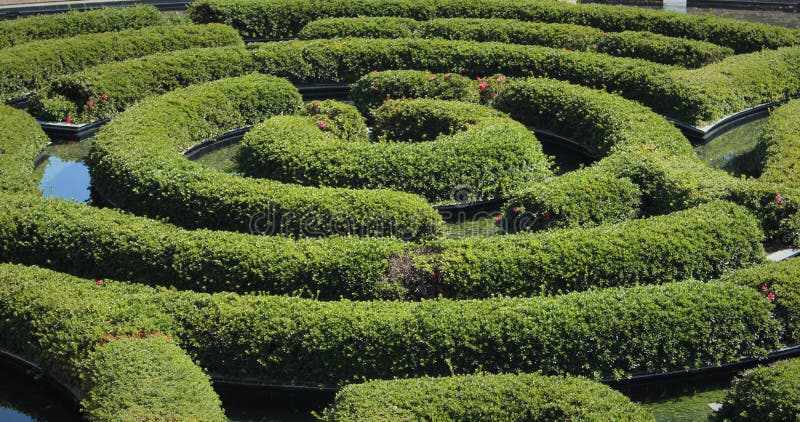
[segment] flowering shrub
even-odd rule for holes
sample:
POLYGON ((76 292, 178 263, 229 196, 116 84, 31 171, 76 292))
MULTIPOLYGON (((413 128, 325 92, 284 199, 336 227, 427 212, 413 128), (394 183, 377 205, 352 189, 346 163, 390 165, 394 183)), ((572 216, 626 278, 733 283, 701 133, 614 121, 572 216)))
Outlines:
POLYGON ((399 99, 403 97, 411 99, 422 98, 471 102, 478 102, 478 94, 469 78, 459 75, 434 73, 412 70, 395 70, 364 75, 351 86, 351 98, 363 115, 369 115, 370 112, 384 103, 387 97, 391 99, 399 99))

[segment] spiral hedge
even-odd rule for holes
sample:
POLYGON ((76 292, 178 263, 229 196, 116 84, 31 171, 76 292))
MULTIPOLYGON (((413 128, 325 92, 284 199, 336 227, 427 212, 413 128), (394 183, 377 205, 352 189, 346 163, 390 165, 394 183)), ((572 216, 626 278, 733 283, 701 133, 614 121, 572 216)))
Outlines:
POLYGON ((763 177, 743 180, 705 166, 669 119, 700 125, 764 102, 784 100, 800 93, 798 33, 768 25, 626 8, 533 1, 394 0, 357 2, 198 0, 189 12, 198 25, 173 25, 142 8, 66 14, 0 23, 0 34, 26 31, 17 44, 0 50, 0 60, 16 63, 3 80, 4 99, 38 90, 30 109, 40 117, 76 123, 113 118, 98 134, 88 158, 94 188, 113 208, 97 208, 38 195, 32 162, 47 140, 32 116, 0 106, 0 263, 0 322, 0 346, 33 361, 79 392, 87 419, 225 420, 209 377, 294 386, 346 386, 325 416, 330 420, 373 418, 516 418, 521 414, 547 420, 615 415, 651 421, 652 416, 594 381, 717 365, 765 355, 798 339, 798 259, 764 265, 764 241, 800 245, 800 190, 792 177, 795 101, 774 110, 761 141, 763 177), (449 184, 478 183, 455 173, 482 170, 503 180, 481 194, 506 199, 497 223, 508 235, 493 238, 441 239, 442 220, 430 203, 443 197, 449 184), (180 153, 217 135, 253 125, 244 142, 261 179, 230 175, 187 160, 180 153), (598 161, 580 170, 553 177, 536 139, 523 125, 566 137, 598 161), (295 84, 351 84, 357 108, 330 101, 303 103, 295 84), (681 45, 693 52, 671 50, 689 69, 638 59, 631 48, 662 52, 681 45), (377 151, 407 165, 399 180, 416 180, 417 187, 391 183, 376 160, 377 151), (240 36, 262 38, 310 37, 352 35, 386 37, 294 40, 243 45, 240 36), (48 49, 64 46, 58 66, 48 49), (468 154, 459 156, 446 147, 458 142, 468 154), (364 118, 371 120, 376 142, 369 141, 364 118))

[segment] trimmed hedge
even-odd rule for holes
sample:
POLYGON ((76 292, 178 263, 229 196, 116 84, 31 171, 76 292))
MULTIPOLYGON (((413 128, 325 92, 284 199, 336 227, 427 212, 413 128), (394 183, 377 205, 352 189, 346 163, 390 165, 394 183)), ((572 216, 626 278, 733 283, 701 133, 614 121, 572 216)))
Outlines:
POLYGON ((525 21, 538 21, 592 26, 608 31, 638 30, 678 37, 707 41, 733 49, 739 53, 798 44, 800 40, 796 32, 787 28, 704 15, 693 15, 625 7, 593 4, 576 5, 536 0, 494 0, 477 3, 466 0, 398 0, 388 2, 384 0, 365 0, 357 2, 330 2, 322 0, 197 0, 190 7, 190 15, 196 22, 220 22, 233 26, 244 36, 270 38, 293 37, 309 22, 322 18, 368 16, 388 16, 427 20, 438 18, 510 18, 525 21))
POLYGON ((769 117, 765 128, 759 140, 759 148, 763 153, 760 180, 768 182, 782 183, 795 188, 800 188, 800 100, 794 100, 773 110, 769 117))
POLYGON ((706 42, 666 36, 647 32, 629 31, 609 33, 600 29, 578 25, 538 23, 504 19, 436 19, 422 22, 401 18, 386 18, 358 17, 354 18, 330 18, 311 22, 303 28, 297 36, 302 39, 354 37, 369 38, 442 38, 452 40, 467 40, 483 42, 499 42, 515 44, 536 45, 573 50, 599 52, 616 56, 641 58, 660 63, 678 65, 690 68, 697 68, 720 60, 734 53, 732 49, 706 42))
POLYGON ((521 234, 489 238, 476 238, 431 242, 430 246, 439 253, 434 255, 435 263, 421 258, 417 264, 420 269, 435 271, 434 282, 442 285, 458 298, 489 297, 495 295, 521 296, 548 295, 601 287, 657 284, 693 278, 708 280, 728 270, 755 264, 763 261, 762 233, 754 217, 744 209, 728 202, 719 201, 667 215, 584 229, 567 229, 534 234, 521 234))
POLYGON ((479 84, 462 75, 454 74, 438 74, 425 71, 411 70, 391 70, 379 72, 372 72, 360 78, 351 85, 350 98, 358 109, 365 115, 369 115, 370 110, 377 108, 390 99, 400 99, 405 97, 409 99, 422 98, 459 101, 476 103, 480 101, 480 96, 477 88, 479 84))
POLYGON ((97 135, 88 159, 94 187, 116 206, 138 214, 163 217, 175 224, 190 228, 204 228, 299 236, 325 236, 335 234, 386 236, 414 239, 437 233, 442 223, 441 217, 423 198, 414 195, 384 190, 374 191, 303 187, 230 175, 185 159, 179 152, 212 136, 274 115, 296 113, 300 106, 300 94, 288 81, 271 76, 251 75, 192 86, 135 105, 106 125, 97 135))
POLYGON ((176 25, 160 26, 116 32, 81 35, 65 39, 37 41, 0 50, 0 98, 4 100, 12 99, 40 89, 50 83, 56 77, 81 70, 94 65, 161 52, 196 47, 204 47, 241 44, 241 39, 234 30, 224 25, 213 24, 211 25, 176 25))
POLYGON ((316 123, 321 121, 325 124, 321 129, 340 139, 350 141, 368 141, 370 135, 366 120, 355 106, 345 103, 333 100, 325 100, 323 101, 314 101, 306 104, 303 114, 308 116, 316 123))
POLYGON ((441 135, 452 135, 458 132, 468 130, 470 126, 491 118, 508 118, 505 114, 491 108, 471 103, 422 98, 418 99, 395 101, 389 101, 371 112, 374 117, 373 132, 375 137, 381 140, 388 140, 406 142, 432 141, 441 135))
POLYGON ((87 383, 87 394, 81 403, 84 416, 90 421, 147 420, 172 420, 227 421, 218 396, 212 388, 209 377, 172 340, 159 335, 144 337, 126 337, 112 339, 92 353, 86 363, 87 383))
POLYGON ((758 421, 795 422, 800 416, 800 359, 791 359, 744 372, 740 377, 735 380, 733 386, 729 389, 723 402, 723 407, 715 416, 713 420, 724 421, 758 421))
POLYGON ((111 209, 97 209, 63 200, 0 195, 0 261, 44 266, 59 271, 95 279, 112 278, 199 291, 267 292, 272 294, 299 295, 325 300, 334 300, 343 297, 360 300, 379 299, 404 299, 407 295, 406 288, 384 280, 393 257, 401 255, 412 246, 396 240, 375 238, 338 238, 294 240, 279 236, 253 236, 245 234, 199 230, 189 231, 149 219, 127 215, 111 209))
POLYGON ((50 15, 40 15, 10 20, 0 21, 0 49, 36 40, 71 37, 83 34, 116 31, 131 29, 135 29, 167 23, 156 7, 148 5, 137 5, 132 7, 114 7, 82 12, 72 11, 50 15))
POLYGON ((511 193, 502 211, 506 219, 503 223, 508 233, 523 231, 595 225, 603 223, 616 222, 637 218, 640 214, 641 202, 641 193, 639 187, 627 178, 620 178, 596 168, 576 170, 544 182, 527 185, 511 193))
POLYGON ((5 105, 0 105, 0 145, 0 191, 38 193, 38 182, 32 175, 34 167, 33 163, 36 156, 48 143, 49 139, 34 119, 25 112, 5 105))
POLYGON ((453 373, 542 371, 546 374, 568 374, 611 378, 720 364, 751 356, 760 358, 776 348, 782 327, 771 315, 772 304, 753 289, 724 283, 685 282, 665 285, 591 291, 550 298, 461 301, 433 300, 413 303, 393 302, 323 302, 287 297, 181 292, 107 281, 102 284, 36 268, 2 265, 0 269, 0 340, 7 349, 37 357, 47 371, 54 367, 72 367, 83 359, 80 353, 110 334, 115 336, 156 331, 169 335, 210 373, 280 384, 341 385, 366 379, 449 375, 453 373), (64 314, 71 317, 65 327, 64 314))
POLYGON ((654 421, 652 414, 620 393, 602 384, 585 379, 570 377, 550 377, 533 374, 497 375, 478 374, 438 378, 422 378, 386 381, 381 380, 346 386, 337 394, 335 403, 326 410, 322 419, 329 421, 428 420, 445 421, 486 420, 521 421, 605 420, 654 421))
POLYGON ((238 76, 253 72, 255 68, 251 54, 241 45, 226 47, 198 48, 149 55, 144 57, 102 64, 55 79, 30 102, 32 111, 40 119, 52 121, 62 121, 69 115, 74 122, 92 121, 111 117, 123 111, 129 106, 148 96, 160 95, 178 88, 232 76, 238 76), (94 106, 90 109, 86 102, 91 102, 94 106))
POLYGON ((238 154, 239 170, 245 175, 307 185, 373 189, 388 188, 420 195, 434 203, 447 203, 482 200, 503 197, 518 184, 541 180, 550 175, 550 163, 532 132, 509 118, 482 117, 471 108, 460 110, 458 103, 437 104, 438 100, 407 100, 397 105, 405 111, 394 122, 387 109, 393 101, 377 109, 375 130, 401 136, 419 136, 416 130, 434 132, 426 134, 436 138, 425 142, 402 142, 406 140, 384 139, 379 142, 342 140, 327 130, 327 123, 301 116, 278 116, 261 123, 245 136, 238 154), (436 135, 437 130, 454 128, 468 127, 452 135, 436 135), (403 125, 415 120, 414 113, 421 111, 418 126, 403 125), (465 118, 475 125, 471 126, 458 118, 465 118), (399 132, 390 127, 408 129, 399 132))

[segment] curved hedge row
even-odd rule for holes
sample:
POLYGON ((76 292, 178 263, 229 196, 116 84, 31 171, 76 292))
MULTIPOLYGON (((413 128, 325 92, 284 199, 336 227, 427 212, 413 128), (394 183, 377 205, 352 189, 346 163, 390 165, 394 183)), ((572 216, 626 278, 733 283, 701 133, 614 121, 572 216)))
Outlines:
POLYGON ((484 420, 520 421, 605 420, 654 421, 652 414, 620 393, 602 384, 585 379, 569 377, 550 377, 533 374, 499 375, 478 374, 436 378, 423 378, 387 381, 381 380, 346 386, 337 394, 335 403, 326 410, 322 420, 331 421, 426 420, 447 421, 484 420))
POLYGON ((32 178, 34 159, 37 155, 47 144, 49 140, 36 121, 23 111, 4 105, 0 105, 0 154, 0 191, 21 192, 27 192, 38 193, 37 184, 32 178))
POLYGON ((436 18, 511 18, 526 21, 539 21, 555 23, 567 23, 591 26, 608 31, 639 30, 671 36, 701 40, 732 48, 738 53, 799 44, 797 32, 787 28, 704 15, 696 15, 595 4, 580 5, 534 0, 494 0, 477 3, 466 0, 398 0, 387 2, 383 0, 364 0, 356 2, 330 2, 322 0, 197 0, 190 7, 190 14, 197 22, 221 22, 235 27, 243 36, 271 38, 293 37, 309 22, 322 18, 368 16, 389 16, 428 20, 436 18))
MULTIPOLYGON (((36 41, 0 50, 0 99, 5 100, 12 99, 40 89, 48 84, 56 77, 81 70, 93 65, 147 55, 160 52, 196 47, 204 47, 241 44, 241 39, 233 29, 223 25, 213 24, 211 25, 171 25, 104 33, 81 35, 64 39, 36 41)), ((84 112, 90 113, 90 106, 84 112)))
POLYGON ((299 111, 300 94, 288 81, 270 76, 252 75, 197 85, 148 100, 130 108, 103 128, 97 135, 88 159, 94 187, 116 206, 143 215, 165 217, 175 224, 191 228, 205 228, 300 236, 322 236, 334 234, 352 234, 402 237, 412 239, 438 232, 442 221, 437 212, 422 198, 414 195, 384 190, 375 191, 304 187, 235 176, 189 161, 180 155, 181 151, 214 135, 275 115, 299 111))
POLYGON ((116 7, 82 12, 72 11, 51 15, 39 15, 11 20, 0 21, 0 49, 36 40, 71 37, 83 34, 116 31, 128 29, 136 29, 166 23, 156 7, 148 5, 137 5, 132 7, 116 7))
POLYGON ((365 379, 449 375, 453 373, 542 371, 546 374, 566 374, 618 378, 637 373, 651 373, 732 362, 747 356, 761 357, 777 347, 782 326, 771 314, 772 304, 754 289, 725 283, 690 282, 622 289, 598 290, 549 298, 460 301, 434 300, 413 303, 395 302, 325 302, 287 297, 179 292, 105 280, 102 284, 36 268, 0 265, 0 342, 12 351, 35 356, 49 370, 55 366, 71 368, 83 359, 80 353, 110 334, 114 336, 157 331, 172 336, 200 365, 212 373, 237 378, 245 377, 278 384, 340 385, 365 379), (70 315, 69 326, 64 326, 64 315, 70 315))
POLYGON ((137 334, 129 337, 111 338, 90 355, 86 364, 86 393, 81 403, 84 416, 90 421, 139 420, 170 420, 227 421, 217 394, 212 388, 209 377, 172 340, 159 335, 143 336, 137 334))
MULTIPOLYGON (((763 260, 762 233, 755 219, 744 209, 731 203, 719 201, 662 216, 585 229, 567 229, 530 235, 522 234, 491 238, 475 238, 442 241, 430 244, 435 251, 436 281, 460 298, 490 297, 495 295, 524 296, 561 293, 603 287, 664 283, 692 278, 705 280, 718 276, 727 270, 752 265, 763 260)), ((418 266, 423 269, 431 268, 431 263, 424 261, 418 266)))
POLYGON ((761 135, 758 148, 764 153, 761 165, 762 169, 760 180, 769 182, 780 183, 795 187, 800 189, 800 100, 794 100, 773 110, 761 135))
POLYGON ((728 390, 721 409, 715 416, 713 420, 724 421, 796 421, 800 414, 800 359, 785 360, 769 366, 747 371, 734 381, 732 388, 728 390))
POLYGON ((608 33, 596 28, 566 24, 553 24, 502 19, 436 19, 428 21, 415 21, 407 18, 371 17, 329 18, 310 22, 298 34, 299 39, 309 39, 353 37, 368 38, 403 38, 416 37, 532 45, 538 45, 571 50, 600 52, 614 56, 641 58, 659 63, 679 65, 690 68, 700 67, 720 60, 735 53, 732 49, 706 42, 666 36, 646 32, 630 31, 608 33))
POLYGON ((507 115, 489 107, 471 103, 455 101, 424 99, 389 101, 371 112, 374 118, 373 127, 374 136, 380 140, 407 142, 420 142, 433 140, 442 135, 451 135, 464 131, 468 131, 471 126, 490 119, 507 119, 507 115))
POLYGON ((358 109, 365 115, 370 115, 370 110, 380 107, 388 99, 401 99, 405 97, 409 99, 422 98, 441 100, 449 100, 476 103, 480 101, 480 97, 477 83, 464 76, 456 74, 437 74, 426 71, 412 70, 390 70, 378 72, 374 71, 361 77, 351 85, 350 98, 358 109))

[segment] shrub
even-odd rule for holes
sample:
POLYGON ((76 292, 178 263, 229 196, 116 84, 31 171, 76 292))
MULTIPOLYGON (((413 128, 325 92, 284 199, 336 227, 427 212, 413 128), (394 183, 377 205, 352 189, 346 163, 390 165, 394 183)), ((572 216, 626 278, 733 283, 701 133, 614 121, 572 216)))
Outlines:
POLYGON ((391 70, 379 72, 370 73, 358 79, 351 87, 351 99, 361 112, 366 115, 373 109, 377 108, 389 99, 400 99, 404 97, 409 99, 424 98, 443 100, 450 100, 477 103, 480 99, 477 83, 464 76, 455 74, 438 74, 425 71, 407 70, 391 70))
MULTIPOLYGON (((257 126, 245 136, 238 157, 240 171, 245 175, 313 186, 332 186, 369 189, 388 188, 421 195, 432 202, 445 203, 482 200, 503 197, 517 184, 541 180, 550 174, 550 164, 534 135, 523 126, 507 118, 483 118, 470 114, 476 124, 453 135, 442 135, 425 142, 395 142, 391 139, 373 143, 366 139, 356 141, 339 139, 323 120, 316 121, 298 116, 282 116, 274 117, 257 126)), ((447 107, 426 109, 458 112, 456 103, 447 103, 447 107)), ((382 106, 377 114, 381 118, 386 118, 382 106)), ((419 125, 419 130, 431 128, 423 123, 419 125)), ((426 106, 432 106, 434 102, 425 102, 426 106)))
POLYGON ((542 371, 547 375, 566 374, 614 378, 727 363, 746 357, 761 357, 778 346, 777 338, 782 328, 771 315, 772 305, 753 289, 722 283, 691 282, 577 293, 551 298, 462 301, 434 300, 413 303, 393 302, 324 302, 286 297, 178 292, 104 280, 102 285, 41 269, 4 265, 0 269, 0 341, 7 349, 26 356, 35 356, 45 369, 82 362, 81 352, 110 334, 114 336, 157 331, 171 336, 202 366, 214 374, 280 384, 341 385, 366 379, 448 375, 452 373, 542 371), (67 326, 63 315, 70 315, 67 326))
MULTIPOLYGON (((216 25, 182 25, 160 26, 116 32, 81 35, 67 39, 37 41, 0 50, 0 95, 5 101, 42 88, 56 77, 81 70, 94 65, 161 52, 196 47, 204 47, 238 44, 242 42, 234 30, 227 26, 216 25)), ((91 107, 86 106, 85 113, 91 113, 91 107)))
POLYGON ((654 421, 650 413, 621 394, 604 385, 586 379, 570 377, 549 377, 533 374, 497 375, 477 374, 438 378, 418 378, 405 380, 373 381, 344 387, 337 395, 335 403, 326 410, 323 419, 329 421, 406 420, 430 420, 447 421, 488 419, 512 421, 533 420, 545 421, 568 420, 613 419, 635 421, 654 421))
POLYGON ((140 336, 113 338, 91 354, 86 365, 88 394, 82 401, 82 408, 87 419, 91 421, 135 420, 182 420, 227 421, 218 396, 212 388, 209 377, 171 340, 163 336, 156 335, 138 338, 140 336))
POLYGON ((727 392, 724 400, 722 409, 715 415, 714 420, 725 421, 750 421, 754 420, 773 421, 796 421, 800 413, 800 359, 791 359, 768 366, 747 371, 734 381, 733 385, 727 392))
POLYGON ((581 226, 590 226, 603 223, 612 223, 635 218, 639 216, 641 204, 641 193, 638 186, 626 178, 620 178, 596 168, 588 168, 574 171, 543 182, 525 185, 512 192, 503 208, 506 230, 511 233, 522 231, 581 226))
POLYGON ((97 135, 88 159, 94 187, 118 207, 140 214, 165 217, 175 224, 190 228, 204 228, 299 236, 322 236, 344 234, 396 236, 411 239, 427 236, 440 230, 441 218, 427 202, 418 196, 384 190, 371 191, 305 187, 230 175, 185 159, 178 153, 216 134, 247 125, 273 115, 296 113, 301 106, 299 93, 288 81, 266 75, 252 75, 193 86, 148 100, 130 108, 103 128, 97 135))
POLYGON ((375 137, 394 141, 415 142, 432 140, 441 135, 452 135, 484 120, 490 118, 506 117, 505 114, 481 105, 462 102, 427 99, 413 99, 387 102, 373 111, 374 119, 373 133, 375 137))
POLYGON ((323 101, 315 101, 307 103, 304 112, 307 115, 315 122, 323 122, 325 131, 338 138, 343 140, 354 141, 369 141, 369 131, 365 119, 361 114, 357 108, 349 104, 331 100, 325 100, 323 101))
POLYGON ((0 105, 0 155, 0 191, 38 193, 37 182, 33 176, 33 163, 36 156, 47 144, 49 140, 37 123, 32 117, 23 111, 4 105, 0 105))
POLYGON ((763 260, 762 233, 753 217, 742 208, 730 203, 719 201, 667 215, 584 229, 567 229, 533 234, 521 234, 488 238, 475 238, 434 242, 430 245, 438 253, 435 263, 420 259, 419 267, 434 270, 440 279, 434 281, 450 288, 458 298, 490 297, 494 295, 527 296, 577 291, 601 287, 664 283, 691 278, 707 280, 731 269, 748 266, 763 260))
POLYGON ((760 179, 767 182, 782 183, 795 188, 800 188, 800 100, 794 100, 773 110, 759 141, 759 149, 763 150, 762 169, 760 179))
POLYGON ((419 20, 428 20, 436 18, 508 18, 526 21, 538 21, 592 26, 608 31, 636 30, 652 32, 669 36, 701 40, 732 48, 738 53, 798 44, 798 34, 787 28, 704 15, 691 15, 660 11, 592 4, 576 5, 555 2, 499 0, 486 1, 479 4, 463 0, 438 0, 434 2, 419 0, 404 0, 389 2, 378 0, 333 3, 321 0, 198 0, 190 6, 190 15, 197 22, 220 22, 233 26, 244 36, 271 38, 292 37, 310 22, 322 18, 367 16, 404 17, 419 20))
POLYGON ((359 17, 355 18, 332 18, 309 22, 298 35, 300 39, 353 37, 370 38, 398 38, 417 37, 533 45, 584 51, 595 51, 617 56, 642 58, 656 62, 694 68, 718 61, 733 54, 732 49, 705 42, 636 31, 609 33, 597 28, 567 24, 555 24, 502 19, 436 19, 422 22, 401 18, 380 18, 359 17))
POLYGON ((148 5, 138 5, 131 7, 114 7, 82 12, 72 11, 50 15, 39 15, 0 22, 0 49, 36 40, 71 37, 83 34, 118 31, 129 29, 137 29, 166 23, 161 14, 156 7, 148 5))

